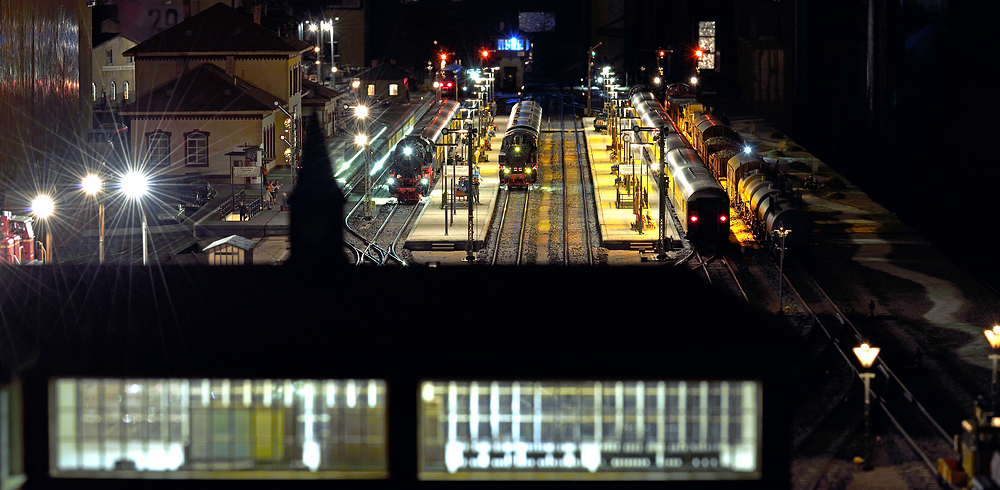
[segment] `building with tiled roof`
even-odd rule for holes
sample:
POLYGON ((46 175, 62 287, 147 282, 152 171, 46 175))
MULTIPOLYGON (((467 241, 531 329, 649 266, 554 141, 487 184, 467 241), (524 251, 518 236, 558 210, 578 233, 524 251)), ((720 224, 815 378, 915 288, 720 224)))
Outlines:
POLYGON ((315 114, 324 135, 329 136, 336 132, 341 123, 338 119, 338 107, 349 94, 337 91, 306 78, 303 82, 303 94, 301 102, 303 109, 303 117, 307 118, 315 114))
POLYGON ((230 165, 265 165, 270 167, 290 164, 285 145, 280 139, 288 125, 284 110, 293 115, 302 115, 302 56, 312 46, 295 38, 282 37, 228 6, 220 2, 127 50, 125 54, 135 61, 135 101, 124 108, 121 113, 131 117, 132 159, 150 172, 160 174, 184 174, 231 175, 230 165), (260 158, 255 161, 234 160, 229 155, 235 148, 261 147, 260 158))
POLYGON ((378 97, 395 102, 409 102, 409 80, 413 75, 391 63, 383 63, 359 73, 353 78, 361 83, 357 88, 359 96, 378 97))
POLYGON ((123 55, 125 51, 137 45, 136 41, 124 35, 116 33, 101 33, 94 37, 92 56, 93 75, 89 93, 83 92, 88 95, 94 109, 95 127, 100 128, 102 124, 116 124, 116 110, 135 100, 135 68, 132 59, 123 55))

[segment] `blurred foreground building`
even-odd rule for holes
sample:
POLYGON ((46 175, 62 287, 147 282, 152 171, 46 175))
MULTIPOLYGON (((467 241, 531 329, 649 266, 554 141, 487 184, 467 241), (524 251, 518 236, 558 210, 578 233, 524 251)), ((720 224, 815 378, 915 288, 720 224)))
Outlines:
POLYGON ((62 165, 76 163, 82 158, 80 150, 91 122, 91 112, 89 99, 81 96, 81 90, 91 91, 91 17, 86 0, 39 0, 35 1, 5 0, 0 5, 0 119, 0 189, 5 189, 28 173, 42 179, 62 165))
POLYGON ((789 367, 772 360, 779 351, 794 369, 795 346, 766 315, 710 287, 690 272, 663 268, 614 269, 335 268, 322 280, 306 264, 281 267, 39 268, 0 271, 0 298, 6 333, 0 341, 4 488, 67 488, 96 483, 103 488, 199 486, 215 488, 314 484, 316 480, 359 479, 372 486, 429 485, 436 481, 498 480, 512 483, 541 478, 557 486, 590 479, 621 486, 621 480, 666 482, 684 488, 788 488, 789 432, 783 374, 789 367), (545 308, 508 315, 521 299, 479 307, 426 305, 425 314, 413 315, 390 298, 345 293, 344 284, 419 284, 428 287, 404 293, 409 300, 459 284, 485 284, 503 291, 524 291, 524 284, 544 285, 545 308), (648 309, 625 311, 609 302, 580 300, 601 292, 580 290, 580 284, 628 284, 642 291, 671 291, 648 309), (585 311, 557 305, 595 305, 585 311))

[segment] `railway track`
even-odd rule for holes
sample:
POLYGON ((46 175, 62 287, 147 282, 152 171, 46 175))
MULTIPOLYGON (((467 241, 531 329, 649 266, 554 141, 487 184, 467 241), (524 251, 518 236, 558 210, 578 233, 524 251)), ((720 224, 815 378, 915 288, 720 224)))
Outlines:
POLYGON ((499 208, 499 214, 494 220, 494 224, 491 228, 491 234, 494 238, 490 245, 490 265, 521 265, 523 256, 528 219, 528 212, 531 190, 522 191, 507 189, 503 189, 503 206, 499 208))
POLYGON ((583 132, 574 114, 568 115, 572 126, 569 132, 573 138, 567 138, 565 100, 560 97, 560 157, 562 182, 563 238, 562 265, 594 265, 596 261, 594 243, 598 243, 594 221, 591 217, 596 214, 593 209, 594 201, 592 184, 589 179, 590 174, 583 152, 586 143, 579 141, 583 132))
POLYGON ((363 204, 360 200, 348 214, 345 220, 345 251, 354 265, 369 263, 376 265, 386 265, 390 263, 404 266, 408 265, 408 260, 403 257, 397 246, 404 237, 406 232, 415 219, 424 203, 412 205, 393 204, 382 206, 377 215, 371 221, 365 221, 360 211, 363 204))
POLYGON ((888 459, 898 465, 910 465, 907 474, 909 488, 938 488, 937 458, 953 455, 951 434, 937 422, 938 418, 922 403, 908 381, 896 373, 912 369, 907 359, 897 356, 880 356, 871 370, 875 375, 871 388, 871 405, 872 433, 867 437, 859 430, 863 391, 856 382, 861 372, 852 348, 864 342, 883 345, 869 325, 859 326, 837 304, 809 272, 794 261, 786 261, 781 272, 777 263, 770 266, 780 274, 782 297, 778 305, 795 327, 802 329, 808 360, 793 380, 801 399, 810 400, 825 397, 823 402, 794 410, 804 420, 794 421, 793 454, 824 454, 811 459, 806 469, 797 471, 793 489, 836 488, 837 472, 845 471, 838 462, 853 456, 868 457, 876 461, 888 459), (826 385, 820 388, 815 380, 826 379, 826 385), (869 449, 865 444, 875 444, 875 449, 869 449))
POLYGON ((738 275, 729 258, 720 250, 713 250, 711 255, 705 257, 697 250, 695 250, 690 264, 693 268, 702 270, 708 281, 711 283, 735 292, 745 301, 749 302, 745 289, 741 283, 738 275))

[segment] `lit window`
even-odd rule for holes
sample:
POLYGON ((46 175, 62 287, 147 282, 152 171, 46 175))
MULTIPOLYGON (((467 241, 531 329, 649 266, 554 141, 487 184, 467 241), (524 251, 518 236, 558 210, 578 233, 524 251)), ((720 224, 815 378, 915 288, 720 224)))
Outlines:
POLYGON ((146 135, 147 140, 148 160, 151 165, 158 165, 165 166, 170 164, 169 156, 170 134, 162 131, 157 131, 146 135))
POLYGON ((194 132, 185 134, 186 158, 186 165, 191 166, 208 166, 208 133, 196 131, 194 132))
POLYGON ((113 80, 110 85, 110 100, 115 100, 116 98, 116 84, 113 80))
POLYGON ((736 480, 761 478, 762 424, 762 394, 760 382, 745 380, 719 381, 483 381, 425 381, 420 390, 418 455, 421 479, 504 480, 547 479, 555 472, 564 480, 614 479, 679 480, 736 480))
POLYGON ((128 81, 125 81, 124 84, 123 96, 124 100, 128 100, 129 98, 130 86, 128 81))
POLYGON ((715 69, 715 56, 716 52, 715 37, 716 25, 715 21, 701 21, 699 24, 699 34, 698 47, 702 53, 698 61, 698 70, 702 69, 711 70, 715 69))
POLYGON ((92 98, 96 103, 97 98, 97 94, 96 83, 93 83, 92 81, 92 98))
POLYGON ((25 478, 23 465, 24 453, 22 430, 23 418, 23 408, 20 402, 23 396, 20 383, 16 382, 9 385, 0 385, 0 482, 10 482, 25 478))
POLYGON ((389 84, 389 95, 391 96, 395 96, 399 95, 398 84, 389 84))
POLYGON ((386 382, 372 379, 328 380, 257 379, 164 379, 64 378, 53 381, 51 407, 54 418, 50 427, 53 444, 51 467, 56 478, 89 476, 135 478, 138 470, 144 478, 277 478, 383 478, 387 477, 386 382))
POLYGON ((375 84, 368 84, 367 87, 367 95, 370 96, 375 96, 376 92, 376 88, 375 84))

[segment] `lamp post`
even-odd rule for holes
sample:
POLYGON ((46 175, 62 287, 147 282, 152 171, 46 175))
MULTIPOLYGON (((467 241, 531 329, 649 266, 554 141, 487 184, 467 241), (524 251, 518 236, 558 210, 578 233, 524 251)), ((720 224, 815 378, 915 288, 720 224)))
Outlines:
MULTIPOLYGON (((662 261, 666 260, 665 239, 665 203, 666 195, 665 188, 668 182, 665 173, 665 142, 668 125, 668 121, 662 121, 661 128, 656 128, 633 126, 632 130, 638 141, 638 131, 658 131, 656 137, 659 149, 659 167, 658 180, 658 233, 656 249, 657 249, 657 260, 662 261)), ((641 222, 641 216, 637 216, 638 222, 641 222)), ((631 148, 629 152, 631 156, 631 148)))
POLYGON ((997 353, 1000 348, 1000 325, 997 325, 990 329, 985 330, 984 333, 993 351, 989 356, 992 366, 990 407, 992 412, 996 412, 997 376, 998 378, 998 360, 1000 360, 1000 354, 997 353))
POLYGON ((148 265, 148 260, 147 239, 148 229, 145 212, 141 200, 148 192, 148 180, 146 176, 136 171, 130 171, 121 178, 121 191, 130 199, 137 202, 140 210, 142 223, 142 248, 143 266, 148 265))
POLYGON ((51 224, 46 221, 54 213, 54 201, 47 195, 39 195, 31 202, 31 208, 36 217, 45 222, 45 230, 46 228, 45 239, 43 261, 46 265, 50 264, 52 259, 52 249, 51 224))
POLYGON ((103 183, 100 177, 93 174, 89 174, 82 180, 81 187, 87 194, 97 199, 98 203, 99 235, 99 263, 103 264, 105 260, 105 211, 104 204, 98 196, 102 189, 103 183))
POLYGON ((784 312, 783 303, 783 283, 784 279, 783 270, 783 261, 785 250, 785 240, 788 234, 790 234, 792 230, 787 230, 780 226, 779 229, 774 231, 775 235, 780 238, 779 275, 779 313, 784 312))
POLYGON ((277 100, 273 104, 289 119, 289 124, 290 142, 282 134, 280 138, 291 150, 290 163, 290 174, 291 186, 294 193, 298 161, 298 150, 301 139, 299 122, 296 117, 282 106, 277 100))
POLYGON ((864 387, 864 402, 865 442, 866 452, 863 469, 868 470, 872 469, 871 459, 872 451, 870 433, 870 382, 874 375, 870 370, 875 361, 880 349, 876 347, 872 347, 867 343, 862 343, 860 347, 855 347, 853 350, 862 366, 865 370, 858 375, 863 379, 864 387))
POLYGON ((476 128, 470 125, 467 126, 468 136, 468 151, 467 160, 469 166, 467 203, 468 211, 468 236, 466 248, 467 252, 466 261, 471 263, 475 261, 474 248, 474 211, 472 195, 473 191, 474 166, 479 162, 474 162, 475 158, 473 141, 477 136, 476 128))
POLYGON ((369 114, 369 107, 360 104, 354 107, 355 113, 355 117, 360 120, 364 121, 364 132, 355 136, 355 144, 364 149, 365 163, 364 185, 365 191, 363 207, 364 216, 364 220, 369 221, 373 219, 374 215, 374 204, 371 193, 372 185, 371 176, 372 152, 370 144, 367 118, 369 114))
MULTIPOLYGON (((330 21, 322 21, 320 24, 322 30, 329 31, 330 65, 331 63, 331 87, 335 89, 336 83, 335 77, 336 75, 336 69, 334 48, 335 50, 334 41, 334 21, 339 20, 339 17, 334 17, 334 19, 330 21)), ((322 79, 319 83, 323 84, 322 79)))

